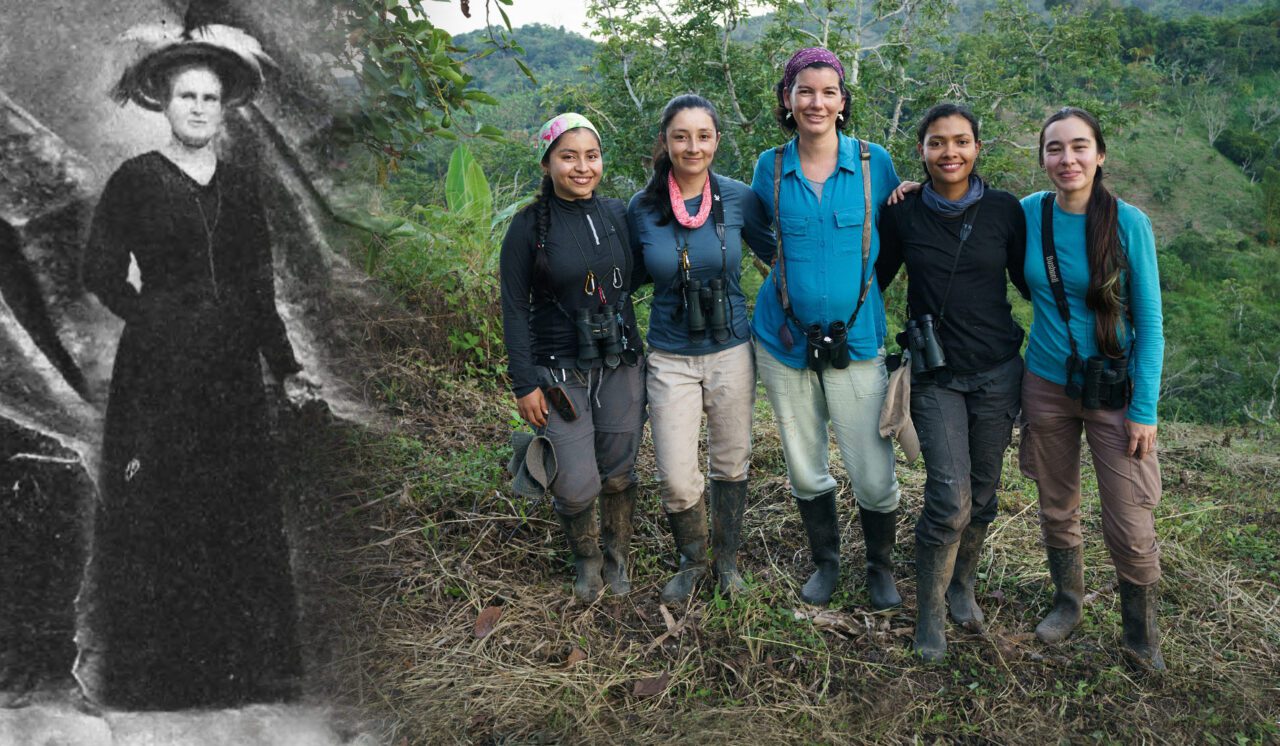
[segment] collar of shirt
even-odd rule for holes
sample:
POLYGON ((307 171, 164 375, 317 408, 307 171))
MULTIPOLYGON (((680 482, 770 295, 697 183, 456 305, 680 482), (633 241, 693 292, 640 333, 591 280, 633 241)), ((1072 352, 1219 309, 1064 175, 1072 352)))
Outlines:
MULTIPOLYGON (((838 146, 837 170, 843 170, 856 174, 858 170, 860 158, 857 139, 837 132, 838 146)), ((783 156, 783 175, 799 172, 802 178, 798 149, 798 138, 793 138, 785 144, 783 156)))

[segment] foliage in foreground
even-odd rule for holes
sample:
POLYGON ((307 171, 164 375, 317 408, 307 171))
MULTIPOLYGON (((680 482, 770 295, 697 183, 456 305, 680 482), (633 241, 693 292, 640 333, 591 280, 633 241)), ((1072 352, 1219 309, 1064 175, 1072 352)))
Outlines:
POLYGON ((1280 666, 1280 516, 1272 500, 1280 446, 1257 432, 1164 425, 1161 456, 1166 493, 1157 515, 1165 572, 1160 613, 1168 675, 1149 678, 1128 673, 1118 652, 1120 625, 1113 573, 1102 545, 1092 478, 1086 479, 1086 614, 1080 629, 1062 646, 1042 646, 1030 632, 1051 601, 1031 485, 1018 474, 1013 450, 1006 460, 1001 510, 980 569, 979 594, 988 618, 988 634, 974 637, 949 626, 951 649, 946 665, 922 666, 909 654, 915 601, 910 542, 924 477, 921 465, 898 465, 904 493, 895 571, 905 601, 902 610, 877 615, 867 610, 860 564, 862 546, 846 484, 842 488, 844 578, 830 610, 801 606, 795 593, 809 568, 802 528, 787 492, 779 441, 766 404, 758 404, 752 482, 742 563, 753 585, 749 596, 732 602, 705 591, 687 607, 660 608, 656 592, 675 567, 670 538, 660 514, 649 444, 643 447, 633 594, 584 606, 572 600, 570 568, 558 526, 547 504, 511 498, 503 477, 511 415, 508 397, 492 387, 442 374, 420 351, 384 351, 384 374, 397 379, 401 411, 420 413, 399 436, 373 436, 352 444, 366 485, 362 522, 379 535, 352 557, 358 568, 345 580, 357 607, 350 633, 360 674, 353 695, 397 724, 389 734, 395 742, 658 743, 692 735, 737 741, 891 743, 960 738, 1018 743, 1059 741, 1262 743, 1279 738, 1280 695, 1275 686, 1280 666))

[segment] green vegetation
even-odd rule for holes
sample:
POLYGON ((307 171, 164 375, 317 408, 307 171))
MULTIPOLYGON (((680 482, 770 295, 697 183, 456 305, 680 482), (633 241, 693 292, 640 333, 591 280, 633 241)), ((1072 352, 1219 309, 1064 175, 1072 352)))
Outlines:
MULTIPOLYGON (((741 742, 1147 742, 1264 743, 1280 740, 1280 625, 1280 520, 1273 487, 1280 470, 1280 257, 1280 121, 1268 107, 1280 91, 1280 1, 1233 4, 1231 15, 1195 16, 1190 11, 1219 11, 1212 0, 1146 0, 1120 8, 1088 1, 919 3, 888 19, 847 16, 853 7, 893 9, 898 3, 772 2, 756 17, 736 0, 674 0, 657 16, 650 1, 596 3, 599 44, 542 25, 513 31, 537 84, 523 73, 485 33, 452 39, 439 49, 469 89, 501 98, 501 107, 429 102, 437 128, 447 112, 450 138, 363 141, 375 149, 346 178, 375 231, 347 235, 352 254, 406 310, 369 321, 370 388, 399 425, 394 434, 366 435, 347 449, 363 504, 359 521, 376 535, 352 554, 358 568, 349 576, 352 690, 391 721, 391 742, 666 742, 691 735, 741 742), (502 471, 517 416, 504 382, 495 262, 506 220, 537 183, 531 131, 555 110, 581 109, 605 132, 609 195, 627 197, 641 182, 659 108, 674 93, 694 89, 717 101, 727 126, 717 168, 745 180, 759 151, 778 142, 771 89, 783 59, 825 26, 847 59, 859 59, 856 131, 888 145, 904 178, 918 174, 911 129, 922 110, 940 98, 963 99, 983 117, 985 176, 1020 196, 1047 185, 1035 162, 1035 136, 1044 114, 1065 103, 1084 105, 1102 114, 1110 148, 1107 177, 1119 195, 1149 213, 1158 235, 1168 342, 1160 439, 1165 495, 1156 516, 1166 576, 1160 613, 1168 675, 1136 677, 1121 664, 1115 578, 1102 543, 1091 465, 1084 464, 1087 607, 1082 627, 1062 646, 1043 647, 1030 632, 1051 601, 1037 523, 1034 485, 1017 472, 1016 445, 1007 456, 1000 512, 980 572, 979 592, 990 630, 975 637, 953 628, 947 665, 921 666, 909 654, 915 604, 909 541, 925 477, 921 464, 898 464, 904 495, 895 570, 906 604, 897 613, 873 614, 866 607, 856 521, 843 524, 845 575, 831 610, 800 607, 795 592, 809 565, 770 409, 759 397, 743 564, 753 592, 734 602, 706 591, 686 608, 660 609, 656 592, 675 564, 659 504, 650 444, 642 446, 633 594, 584 606, 572 600, 562 537, 548 503, 510 496, 502 471), (497 623, 478 637, 480 613, 497 623)), ((841 485, 841 516, 852 515, 848 485, 841 485)), ((405 24, 379 15, 393 39, 405 24)))

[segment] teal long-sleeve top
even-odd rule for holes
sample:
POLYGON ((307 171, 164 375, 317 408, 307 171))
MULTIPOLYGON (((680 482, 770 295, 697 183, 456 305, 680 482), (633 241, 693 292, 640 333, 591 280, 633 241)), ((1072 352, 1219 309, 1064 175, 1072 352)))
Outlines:
MULTIPOLYGON (((1133 383, 1133 394, 1126 417, 1139 424, 1155 425, 1164 351, 1163 321, 1155 240, 1149 218, 1137 207, 1119 200, 1119 234, 1129 268, 1121 280, 1126 283, 1132 323, 1125 317, 1120 338, 1123 347, 1133 344, 1128 370, 1133 383)), ((1034 193, 1021 201, 1027 224, 1027 248, 1024 268, 1034 313, 1025 360, 1029 370, 1042 378, 1064 386, 1067 382, 1066 360, 1071 352, 1067 329, 1058 310, 1045 270, 1041 238, 1041 201, 1045 192, 1034 193)), ((1070 312, 1071 330, 1082 358, 1099 354, 1095 332, 1095 314, 1084 304, 1090 278, 1085 245, 1085 215, 1065 212, 1055 203, 1053 210, 1053 235, 1070 312)))
MULTIPOLYGON (((820 323, 825 330, 832 321, 848 322, 864 282, 874 277, 879 250, 879 211, 899 181, 888 152, 879 145, 870 144, 870 163, 872 216, 865 215, 862 170, 857 139, 840 134, 837 168, 824 184, 820 200, 801 170, 797 141, 793 138, 784 148, 778 210, 789 298, 794 313, 802 324, 820 323), (872 225, 870 253, 864 276, 862 265, 862 228, 867 219, 872 225)), ((805 368, 804 331, 785 318, 775 284, 778 273, 775 267, 758 292, 752 323, 753 334, 772 356, 792 368, 805 368), (784 323, 789 325, 794 344, 788 349, 779 336, 784 323)), ((883 346, 887 328, 879 286, 873 281, 863 306, 847 337, 851 359, 862 360, 875 358, 883 346)), ((751 185, 771 221, 773 217, 774 149, 760 154, 751 185)))
MULTIPOLYGON (((775 248, 774 235, 758 199, 748 186, 737 180, 716 174, 725 222, 725 239, 723 245, 716 231, 713 212, 699 229, 686 229, 673 220, 665 225, 658 225, 659 212, 645 203, 643 190, 631 198, 627 213, 633 250, 640 253, 636 266, 648 273, 654 284, 647 341, 652 348, 680 355, 707 355, 747 342, 750 338, 747 307, 740 283, 740 271, 744 242, 765 262, 771 261, 775 248), (685 303, 679 283, 678 255, 681 246, 687 247, 691 277, 707 286, 710 279, 725 276, 729 304, 728 311, 731 335, 724 344, 715 343, 709 332, 701 341, 691 341, 685 318, 678 313, 685 303)), ((702 203, 702 195, 684 201, 689 215, 696 215, 702 203)))

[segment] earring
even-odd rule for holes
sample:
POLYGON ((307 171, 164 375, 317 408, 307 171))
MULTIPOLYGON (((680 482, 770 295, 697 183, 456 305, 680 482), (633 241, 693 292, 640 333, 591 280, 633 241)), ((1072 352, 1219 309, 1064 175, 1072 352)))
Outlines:
POLYGON ((838 123, 843 124, 845 118, 842 112, 837 115, 837 119, 838 123))
POLYGON ((792 118, 792 113, 789 109, 786 113, 785 118, 787 120, 791 120, 792 118))

